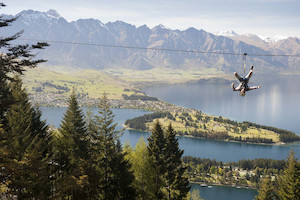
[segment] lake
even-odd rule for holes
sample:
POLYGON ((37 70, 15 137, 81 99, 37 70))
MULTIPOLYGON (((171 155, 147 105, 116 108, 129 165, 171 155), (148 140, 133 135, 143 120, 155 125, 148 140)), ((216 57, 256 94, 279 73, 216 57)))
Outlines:
MULTIPOLYGON (((157 97, 162 100, 181 106, 190 108, 194 108, 208 114, 226 117, 240 122, 245 121, 249 121, 264 125, 274 126, 280 128, 292 131, 299 135, 300 133, 300 125, 299 121, 300 111, 300 76, 292 75, 289 76, 285 75, 256 76, 253 74, 248 86, 261 85, 260 89, 247 92, 245 97, 241 97, 238 92, 231 91, 230 83, 200 84, 186 84, 165 86, 146 88, 143 90, 147 95, 157 97)), ((235 81, 235 85, 237 86, 237 81, 235 81)))

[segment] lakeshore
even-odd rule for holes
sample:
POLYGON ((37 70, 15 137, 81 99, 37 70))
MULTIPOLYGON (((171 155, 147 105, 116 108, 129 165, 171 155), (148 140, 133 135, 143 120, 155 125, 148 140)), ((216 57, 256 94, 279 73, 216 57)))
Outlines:
POLYGON ((215 186, 230 187, 240 189, 240 188, 245 189, 251 189, 256 190, 259 188, 248 186, 243 186, 231 185, 225 184, 215 183, 211 183, 199 182, 191 181, 188 183, 192 184, 196 184, 202 187, 208 187, 209 189, 209 186, 215 186))
MULTIPOLYGON (((167 126, 170 122, 179 136, 190 137, 219 140, 231 142, 255 143, 260 144, 272 144, 281 145, 300 140, 300 139, 291 141, 284 141, 280 139, 280 133, 295 135, 293 132, 283 130, 272 127, 261 126, 250 122, 239 122, 218 116, 208 115, 198 110, 175 105, 167 102, 156 99, 152 97, 147 97, 152 99, 150 100, 143 100, 139 99, 135 100, 127 99, 111 99, 110 102, 111 108, 124 109, 137 109, 150 111, 154 113, 169 113, 169 117, 156 117, 149 121, 143 121, 143 116, 139 117, 140 120, 134 122, 135 126, 132 122, 131 125, 125 124, 125 127, 134 130, 151 131, 152 125, 155 120, 159 120, 163 126, 167 126), (139 128, 142 126, 137 125, 143 123, 143 128, 139 128)), ((55 98, 55 96, 39 96, 31 95, 31 101, 41 106, 52 107, 67 107, 67 99, 63 99, 55 98)), ((100 100, 99 98, 95 98, 79 97, 78 100, 80 105, 86 107, 97 107, 100 100)))

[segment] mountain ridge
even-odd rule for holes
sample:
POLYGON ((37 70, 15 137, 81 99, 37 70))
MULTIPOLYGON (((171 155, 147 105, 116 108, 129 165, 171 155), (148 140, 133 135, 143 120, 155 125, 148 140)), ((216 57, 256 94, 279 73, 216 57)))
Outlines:
MULTIPOLYGON (((62 41, 66 42, 94 44, 149 48, 182 50, 212 52, 236 53, 261 54, 300 54, 300 44, 298 38, 288 38, 272 43, 256 40, 247 36, 243 38, 239 35, 226 37, 222 36, 218 36, 203 30, 199 30, 192 27, 185 30, 172 30, 160 25, 156 26, 151 29, 145 25, 137 27, 122 21, 103 23, 97 19, 79 19, 75 21, 68 22, 54 10, 50 10, 46 12, 27 10, 18 14, 18 20, 10 27, 5 29, 3 33, 6 35, 10 35, 21 30, 26 30, 21 38, 31 38, 39 40, 62 41)), ((147 70, 159 67, 202 71, 208 68, 214 68, 225 73, 230 73, 234 71, 240 70, 242 63, 241 57, 235 56, 193 53, 145 50, 130 48, 118 48, 98 46, 90 46, 63 44, 53 44, 38 56, 48 60, 47 66, 55 65, 66 66, 74 68, 94 69, 101 70, 112 68, 116 69, 121 68, 136 70, 147 70)), ((264 58, 248 57, 247 61, 250 65, 263 66, 261 73, 271 70, 275 72, 290 71, 300 71, 299 58, 263 57, 264 58)))

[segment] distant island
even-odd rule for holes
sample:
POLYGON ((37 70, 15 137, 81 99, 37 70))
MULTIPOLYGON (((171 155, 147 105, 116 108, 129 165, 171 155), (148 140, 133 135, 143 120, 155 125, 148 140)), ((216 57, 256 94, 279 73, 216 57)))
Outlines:
POLYGON ((142 116, 127 120, 125 123, 125 127, 137 130, 151 131, 154 121, 158 120, 165 128, 170 122, 179 136, 194 137, 209 139, 214 139, 226 141, 234 141, 252 143, 275 144, 282 144, 291 142, 300 141, 300 137, 293 132, 269 126, 260 125, 250 122, 238 122, 219 116, 219 117, 208 115, 194 109, 184 110, 184 109, 180 111, 156 112, 142 116))

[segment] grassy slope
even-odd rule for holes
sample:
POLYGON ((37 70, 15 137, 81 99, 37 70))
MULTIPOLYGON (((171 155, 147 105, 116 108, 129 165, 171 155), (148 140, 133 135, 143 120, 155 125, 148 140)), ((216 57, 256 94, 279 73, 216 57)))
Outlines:
POLYGON ((169 84, 176 83, 180 83, 195 80, 219 77, 222 78, 228 78, 227 76, 213 68, 205 68, 200 71, 192 68, 188 70, 173 69, 165 68, 155 68, 148 70, 139 71, 137 70, 115 69, 111 69, 102 71, 98 70, 79 70, 71 68, 66 68, 62 66, 55 66, 49 67, 48 65, 47 69, 41 68, 29 69, 24 77, 24 83, 29 93, 34 94, 36 93, 36 88, 41 87, 43 91, 37 94, 43 95, 48 94, 54 94, 59 93, 62 98, 69 95, 69 90, 75 87, 78 93, 85 95, 91 98, 100 98, 103 92, 107 93, 109 98, 114 99, 121 99, 123 94, 130 95, 136 93, 141 94, 136 86, 147 86, 155 84, 165 83, 169 84), (51 84, 45 85, 46 81, 51 84))
POLYGON ((47 70, 43 68, 35 68, 27 71, 24 77, 24 85, 26 86, 29 93, 36 93, 36 88, 41 87, 43 91, 42 94, 56 93, 60 92, 62 96, 66 95, 68 96, 70 92, 66 88, 70 90, 75 87, 79 94, 87 94, 91 98, 99 98, 105 91, 110 99, 117 99, 121 98, 122 94, 132 95, 137 89, 131 84, 126 81, 120 79, 112 76, 104 72, 93 70, 83 70, 67 74, 59 73, 47 70), (46 82, 51 83, 46 85, 45 84, 46 82), (128 89, 125 91, 123 90, 128 89))
MULTIPOLYGON (((213 116, 205 115, 207 114, 202 114, 203 118, 207 117, 211 118, 205 124, 203 121, 196 120, 195 114, 191 113, 190 114, 192 118, 199 128, 195 128, 191 126, 185 126, 185 122, 184 122, 178 117, 182 115, 182 113, 178 113, 178 116, 174 119, 176 119, 176 121, 165 118, 160 118, 159 121, 162 125, 164 127, 166 127, 171 123, 175 131, 186 131, 188 132, 194 130, 201 131, 205 131, 220 132, 225 131, 229 133, 227 134, 234 137, 251 138, 256 137, 271 139, 275 142, 279 142, 279 134, 275 133, 275 132, 263 129, 251 128, 253 127, 249 128, 244 132, 242 134, 240 130, 239 133, 235 133, 234 130, 234 126, 229 124, 224 123, 220 123, 212 120, 213 116), (204 123, 206 127, 206 129, 203 128, 203 127, 204 123)), ((151 122, 146 124, 149 129, 150 130, 151 130, 154 122, 151 122)), ((175 117, 175 113, 171 113, 174 117, 175 117)))
POLYGON ((176 69, 166 68, 160 67, 162 68, 152 68, 154 69, 140 71, 136 70, 128 70, 124 69, 116 70, 113 69, 105 70, 106 73, 112 74, 117 77, 119 77, 127 81, 137 83, 143 85, 159 83, 166 83, 170 84, 175 83, 181 83, 195 80, 213 78, 228 78, 228 75, 226 75, 222 72, 220 72, 213 68, 206 68, 201 70, 192 68, 187 70, 176 69))

